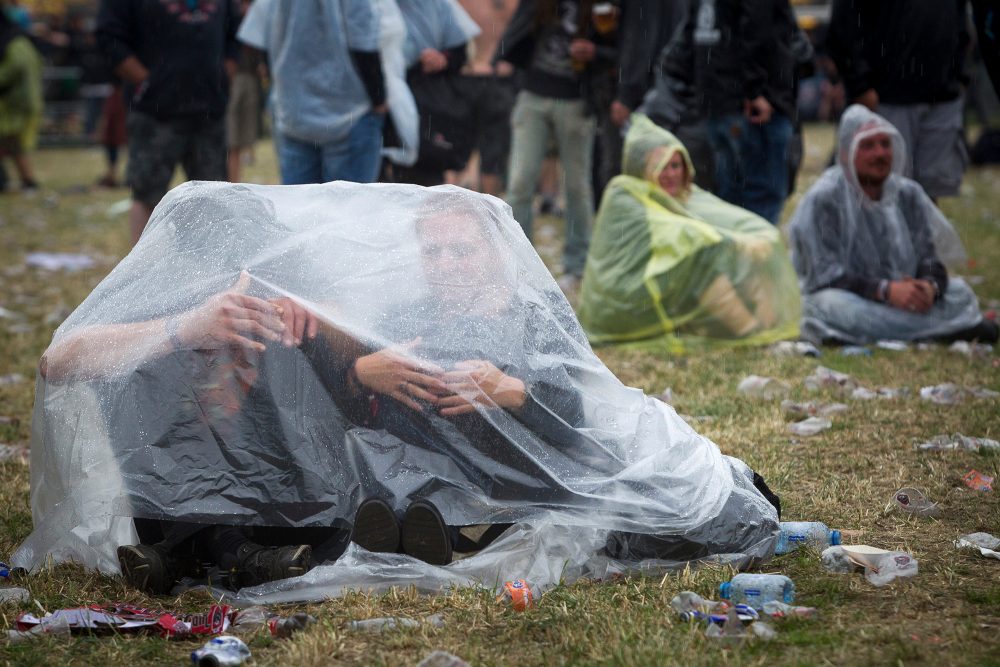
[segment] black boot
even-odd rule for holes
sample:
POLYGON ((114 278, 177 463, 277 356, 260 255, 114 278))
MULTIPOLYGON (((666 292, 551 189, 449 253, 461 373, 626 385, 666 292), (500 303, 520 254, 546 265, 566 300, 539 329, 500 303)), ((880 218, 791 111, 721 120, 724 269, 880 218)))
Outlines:
POLYGON ((236 580, 240 587, 255 586, 264 583, 303 575, 311 569, 312 548, 308 545, 297 545, 278 547, 266 547, 247 540, 236 549, 236 580))
POLYGON ((124 579, 133 587, 152 595, 167 595, 177 581, 177 563, 168 551, 157 545, 136 544, 118 546, 117 554, 124 579))
POLYGON ((394 553, 399 550, 401 533, 399 523, 391 506, 383 500, 376 498, 371 498, 361 503, 355 517, 351 540, 370 552, 379 552, 394 553))

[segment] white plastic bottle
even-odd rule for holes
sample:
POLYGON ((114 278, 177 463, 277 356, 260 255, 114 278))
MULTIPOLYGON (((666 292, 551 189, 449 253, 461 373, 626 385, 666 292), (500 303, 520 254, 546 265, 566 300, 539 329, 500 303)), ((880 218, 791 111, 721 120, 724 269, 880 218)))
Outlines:
POLYGON ((779 538, 774 552, 779 555, 791 552, 803 545, 809 545, 821 550, 831 546, 841 545, 841 533, 837 530, 831 530, 824 524, 820 522, 781 522, 779 538))
POLYGON ((794 600, 794 584, 791 579, 782 575, 768 574, 754 574, 742 573, 735 575, 731 581, 720 584, 720 597, 729 600, 734 604, 743 603, 756 609, 762 609, 765 603, 771 601, 779 601, 790 605, 794 600))

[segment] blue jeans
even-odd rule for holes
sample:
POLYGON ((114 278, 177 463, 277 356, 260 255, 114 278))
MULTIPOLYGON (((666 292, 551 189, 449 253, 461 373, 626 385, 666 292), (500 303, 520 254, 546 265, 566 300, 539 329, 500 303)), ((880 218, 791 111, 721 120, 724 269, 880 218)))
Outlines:
POLYGON ((586 114, 583 100, 567 100, 543 97, 527 91, 520 91, 511 118, 512 143, 509 166, 508 188, 506 199, 512 208, 513 215, 531 241, 533 230, 533 216, 532 203, 542 164, 551 140, 555 140, 561 166, 566 199, 566 237, 563 262, 566 273, 581 277, 588 252, 593 215, 593 199, 591 181, 591 169, 595 130, 595 118, 586 114))
POLYGON ((280 170, 283 184, 297 184, 320 183, 341 180, 368 184, 377 180, 381 163, 382 131, 385 119, 384 114, 369 112, 357 119, 346 138, 319 145, 283 135, 276 142, 280 170))
POLYGON ((783 114, 775 113, 769 122, 762 125, 752 124, 743 115, 735 114, 711 118, 707 121, 708 135, 716 160, 716 194, 724 200, 752 211, 774 224, 778 223, 788 192, 788 149, 793 131, 791 120, 783 114))

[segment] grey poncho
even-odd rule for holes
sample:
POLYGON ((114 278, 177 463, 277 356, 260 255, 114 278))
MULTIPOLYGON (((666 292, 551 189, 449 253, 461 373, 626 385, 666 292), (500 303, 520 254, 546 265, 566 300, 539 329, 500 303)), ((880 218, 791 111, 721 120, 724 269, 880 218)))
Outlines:
POLYGON ((853 343, 865 343, 881 339, 927 339, 947 335, 976 325, 982 319, 974 293, 961 279, 943 280, 941 296, 930 311, 922 314, 903 311, 873 300, 874 287, 881 281, 924 276, 936 270, 943 274, 940 263, 955 264, 964 260, 964 250, 951 225, 917 183, 901 175, 906 150, 899 132, 884 118, 857 104, 844 113, 838 136, 838 164, 826 171, 805 195, 789 225, 793 259, 803 294, 802 335, 818 340, 835 339, 853 343), (879 200, 872 200, 862 191, 853 163, 859 144, 864 138, 883 133, 890 136, 893 149, 893 167, 879 200))

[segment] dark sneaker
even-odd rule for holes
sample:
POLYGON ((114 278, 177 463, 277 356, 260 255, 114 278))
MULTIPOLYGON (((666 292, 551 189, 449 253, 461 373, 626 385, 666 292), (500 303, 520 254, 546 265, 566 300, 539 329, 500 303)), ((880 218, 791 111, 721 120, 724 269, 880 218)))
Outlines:
POLYGON ((131 586, 151 595, 167 595, 177 581, 176 570, 176 565, 173 558, 164 550, 154 545, 137 544, 118 546, 117 553, 123 577, 131 586))
POLYGON ((452 561, 453 553, 453 543, 452 532, 435 506, 428 501, 422 500, 409 505, 403 520, 402 533, 402 549, 408 555, 433 565, 446 565, 452 561))
POLYGON ((265 547, 249 541, 239 547, 237 551, 237 570, 235 579, 241 587, 254 586, 264 583, 303 575, 311 569, 312 562, 312 548, 308 545, 298 545, 278 547, 265 547))
POLYGON ((400 542, 400 526, 393 509, 383 500, 376 498, 371 498, 361 503, 357 511, 352 534, 352 541, 370 552, 379 552, 394 553, 399 550, 400 542))

